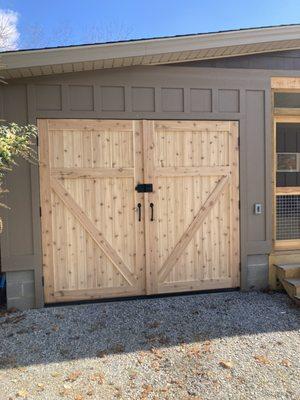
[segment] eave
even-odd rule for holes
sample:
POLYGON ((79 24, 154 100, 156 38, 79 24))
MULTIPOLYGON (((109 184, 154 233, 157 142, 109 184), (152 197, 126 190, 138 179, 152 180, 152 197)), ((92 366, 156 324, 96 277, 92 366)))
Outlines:
POLYGON ((7 79, 29 77, 53 74, 96 70, 108 68, 116 68, 140 65, 157 65, 200 60, 221 58, 287 50, 300 49, 300 24, 290 26, 284 26, 250 29, 213 33, 129 41, 42 49, 14 51, 1 53, 1 61, 3 65, 1 75, 7 79))

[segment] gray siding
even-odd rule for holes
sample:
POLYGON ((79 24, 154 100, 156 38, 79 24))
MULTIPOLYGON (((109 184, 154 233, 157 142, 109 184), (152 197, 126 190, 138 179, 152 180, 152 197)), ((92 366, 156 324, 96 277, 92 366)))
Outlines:
MULTIPOLYGON (((79 118, 148 119, 237 120, 240 126, 241 247, 242 288, 247 288, 247 265, 253 264, 253 260, 261 259, 258 255, 268 254, 271 249, 271 122, 271 98, 270 83, 271 71, 260 71, 207 68, 200 68, 196 66, 181 66, 139 67, 66 74, 11 81, 8 86, 2 89, 2 104, 0 108, 5 119, 18 121, 35 123, 37 118, 79 118), (263 215, 254 215, 253 206, 257 201, 263 205, 263 215)), ((2 270, 7 271, 33 270, 35 275, 35 284, 37 305, 41 304, 42 299, 41 274, 42 270, 41 245, 39 214, 39 183, 37 166, 30 166, 23 162, 13 173, 8 174, 7 185, 10 191, 7 197, 7 202, 12 209, 5 211, 5 232, 1 237, 2 259, 2 270)), ((288 71, 290 75, 300 75, 295 71, 288 71)), ((276 75, 287 75, 276 70, 276 75)))
MULTIPOLYGON (((229 57, 221 59, 211 60, 207 60, 191 62, 190 65, 202 67, 223 68, 238 68, 255 69, 278 70, 300 70, 300 50, 294 50, 292 51, 285 51, 243 56, 233 57, 229 57)), ((180 64, 178 65, 186 66, 186 64, 180 64)))
POLYGON ((266 181, 265 177, 264 164, 266 152, 265 145, 264 127, 265 123, 265 102, 264 98, 265 94, 263 90, 246 90, 246 143, 247 149, 246 160, 246 164, 247 183, 246 187, 247 197, 247 218, 248 222, 247 235, 249 242, 262 242, 267 240, 266 233, 266 226, 265 219, 258 216, 253 216, 253 203, 260 203, 265 204, 265 189, 266 181))

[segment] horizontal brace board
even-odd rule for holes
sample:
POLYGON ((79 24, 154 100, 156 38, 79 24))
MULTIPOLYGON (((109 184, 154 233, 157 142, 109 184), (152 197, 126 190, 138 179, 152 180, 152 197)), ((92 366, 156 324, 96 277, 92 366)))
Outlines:
POLYGON ((231 168, 226 166, 222 167, 216 166, 208 167, 199 167, 155 167, 156 177, 163 177, 172 176, 176 177, 191 176, 222 176, 230 174, 231 168))
POLYGON ((132 168, 52 168, 52 177, 59 179, 67 179, 88 178, 86 179, 93 178, 108 178, 112 177, 116 178, 134 177, 134 169, 132 168))
POLYGON ((49 130, 78 130, 97 130, 102 131, 100 130, 113 131, 111 132, 118 131, 127 131, 132 132, 132 121, 128 120, 99 120, 87 119, 83 120, 79 119, 71 119, 73 120, 65 119, 52 119, 48 121, 49 126, 49 130))
POLYGON ((220 121, 215 122, 213 121, 169 121, 163 122, 165 121, 155 121, 155 128, 159 130, 162 129, 162 130, 175 131, 180 130, 185 131, 197 131, 220 132, 229 131, 231 124, 234 124, 234 122, 220 121))

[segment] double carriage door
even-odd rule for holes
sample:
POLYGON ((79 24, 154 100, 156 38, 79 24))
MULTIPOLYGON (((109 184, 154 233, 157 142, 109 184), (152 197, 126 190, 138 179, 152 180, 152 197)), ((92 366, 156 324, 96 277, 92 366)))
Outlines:
POLYGON ((45 302, 55 302, 99 298, 235 287, 239 286, 239 223, 238 200, 238 127, 236 122, 95 120, 39 120, 40 149, 39 147, 42 221, 43 263, 45 302))

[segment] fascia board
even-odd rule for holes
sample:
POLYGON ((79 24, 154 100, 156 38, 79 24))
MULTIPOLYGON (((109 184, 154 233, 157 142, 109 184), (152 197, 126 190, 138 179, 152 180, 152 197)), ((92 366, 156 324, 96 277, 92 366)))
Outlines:
POLYGON ((29 67, 102 60, 109 59, 148 56, 159 54, 210 49, 221 47, 226 47, 283 41, 291 41, 300 39, 300 26, 292 26, 290 27, 284 27, 268 28, 240 31, 198 35, 192 36, 168 38, 143 40, 139 41, 129 42, 81 46, 23 51, 9 52, 0 54, 1 59, 4 69, 31 68, 29 67))

